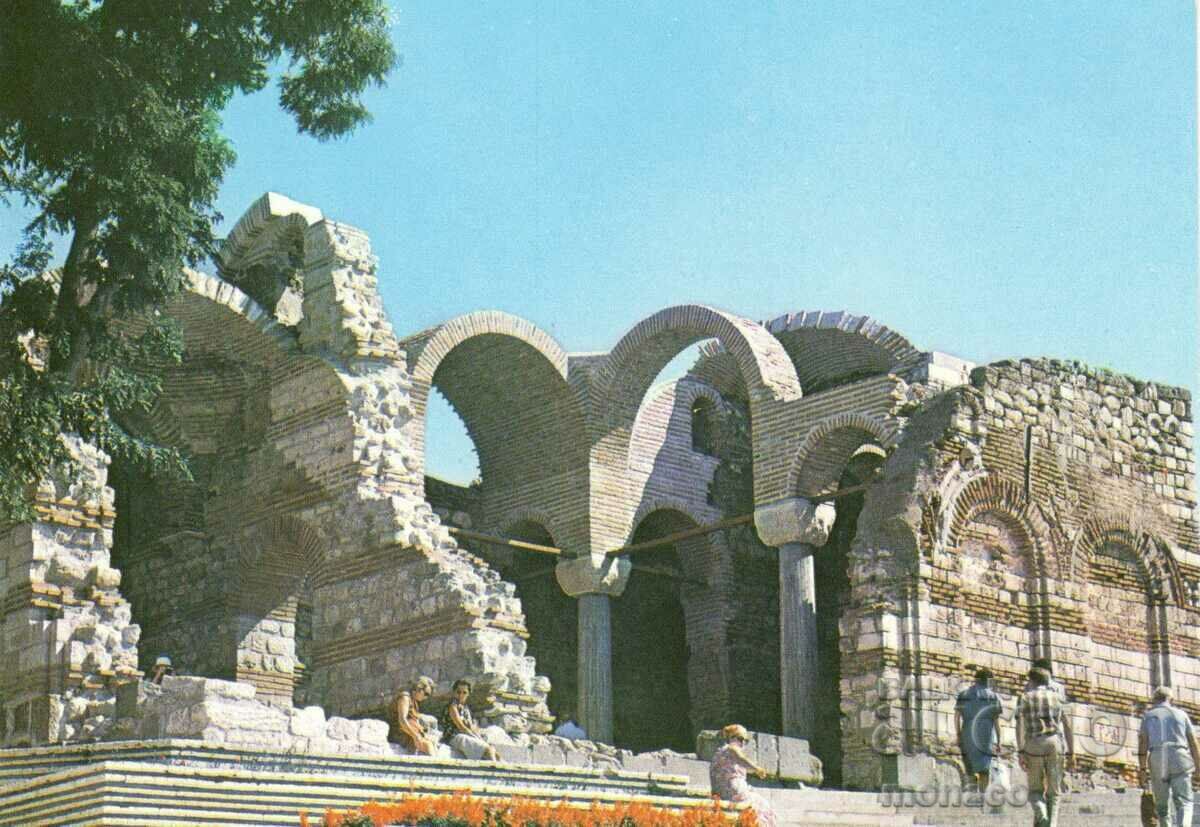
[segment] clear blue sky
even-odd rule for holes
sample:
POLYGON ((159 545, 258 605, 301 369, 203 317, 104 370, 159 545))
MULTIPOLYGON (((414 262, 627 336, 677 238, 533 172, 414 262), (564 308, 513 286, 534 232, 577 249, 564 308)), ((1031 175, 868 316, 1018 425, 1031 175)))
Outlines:
MULTIPOLYGON (((607 350, 636 321, 669 304, 700 301, 760 319, 799 309, 845 309, 870 315, 907 335, 915 344, 984 362, 1007 357, 1055 355, 1200 390, 1197 377, 1195 20, 1192 2, 895 3, 830 1, 821 3, 629 3, 415 2, 395 7, 394 37, 405 63, 369 101, 376 121, 347 140, 324 145, 297 136, 268 93, 235 102, 225 120, 240 157, 219 202, 230 223, 264 190, 277 190, 368 231, 378 256, 385 303, 401 335, 471 310, 498 307, 533 320, 571 350, 607 350)), ((435 454, 454 452, 434 441, 430 467, 455 475, 435 454)))

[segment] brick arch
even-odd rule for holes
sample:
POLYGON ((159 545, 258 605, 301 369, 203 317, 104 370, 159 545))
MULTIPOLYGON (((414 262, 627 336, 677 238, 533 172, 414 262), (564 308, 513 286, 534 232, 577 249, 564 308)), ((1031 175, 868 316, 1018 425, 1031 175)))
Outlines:
MULTIPOLYGON (((755 469, 755 497, 767 503, 779 496, 774 489, 781 480, 776 453, 765 447, 788 428, 783 407, 802 396, 800 384, 782 346, 764 328, 749 320, 701 305, 682 305, 662 310, 634 326, 602 361, 595 374, 590 395, 593 463, 619 468, 627 464, 633 426, 641 404, 655 377, 681 350, 697 342, 715 338, 736 361, 746 387, 752 423, 751 437, 763 465, 755 469)), ((623 533, 626 526, 605 525, 603 534, 623 533)))
POLYGON ((493 310, 473 312, 456 317, 423 334, 407 339, 403 343, 408 353, 414 381, 432 385, 438 367, 451 351, 473 337, 490 334, 508 337, 523 342, 543 356, 565 381, 567 376, 567 354, 554 339, 531 322, 506 312, 493 310))
POLYGON ((873 444, 884 452, 890 451, 898 440, 899 428, 862 413, 848 412, 831 416, 821 420, 808 431, 792 462, 788 479, 788 490, 800 496, 812 496, 831 492, 836 486, 847 463, 862 447, 873 444))
POLYGON ((522 524, 534 524, 540 526, 556 543, 563 532, 558 520, 547 511, 536 508, 523 507, 506 512, 504 516, 495 523, 501 527, 500 532, 502 536, 508 537, 512 535, 513 529, 522 524))
MULTIPOLYGON (((305 520, 289 515, 280 515, 244 531, 244 540, 239 557, 239 564, 244 574, 268 573, 297 586, 307 577, 320 578, 324 568, 329 543, 320 530, 305 520)), ((250 594, 254 585, 244 581, 240 585, 241 592, 250 594)))
POLYGON ((1090 564, 1097 550, 1109 542, 1125 546, 1129 549, 1141 575, 1145 580, 1148 596, 1155 599, 1170 601, 1181 607, 1186 606, 1186 591, 1178 564, 1167 543, 1146 531, 1135 528, 1124 515, 1106 514, 1091 518, 1084 523, 1076 539, 1071 558, 1072 572, 1077 578, 1083 574, 1082 566, 1090 564))
POLYGON ((782 315, 763 324, 783 345, 794 365, 799 380, 808 393, 813 392, 867 376, 895 372, 916 364, 924 356, 906 337, 869 317, 846 312, 799 311, 782 315))
POLYGON ((598 397, 620 409, 636 409, 650 384, 664 366, 683 349, 699 341, 716 338, 735 359, 752 403, 765 400, 786 401, 800 398, 802 391, 794 370, 781 346, 765 329, 750 320, 702 305, 680 305, 661 310, 631 328, 609 354, 596 381, 598 397))
POLYGON ((429 392, 435 387, 444 395, 462 419, 478 450, 481 475, 487 480, 491 476, 536 473, 540 463, 525 464, 517 453, 539 442, 556 452, 546 458, 550 465, 561 466, 567 457, 574 457, 579 468, 585 465, 582 409, 567 381, 567 355, 557 342, 531 322, 501 311, 480 311, 461 316, 402 342, 412 367, 414 408, 419 425, 418 441, 421 459, 424 464, 424 424, 429 392))
POLYGON ((297 609, 306 585, 319 576, 324 566, 329 543, 322 533, 305 521, 289 515, 280 515, 242 531, 238 571, 238 583, 234 598, 237 649, 235 679, 255 686, 259 697, 270 702, 290 705, 302 674, 296 644, 297 609))
POLYGON ((1026 498, 1022 486, 1010 480, 992 475, 985 475, 970 479, 944 507, 943 539, 945 547, 957 547, 961 540, 963 530, 974 520, 986 514, 994 514, 1025 535, 1031 555, 1028 577, 1037 581, 1045 589, 1045 578, 1063 574, 1059 566, 1053 566, 1057 559, 1051 528, 1039 510, 1026 498))
MULTIPOLYGON (((713 404, 715 413, 727 408, 727 403, 716 389, 696 377, 688 375, 673 383, 674 391, 674 409, 688 412, 686 419, 687 438, 691 438, 692 419, 690 415, 691 409, 697 399, 705 399, 713 404)), ((651 427, 647 420, 648 404, 671 389, 672 384, 665 384, 648 390, 645 400, 646 404, 641 407, 635 420, 632 433, 634 437, 644 434, 646 428, 651 427)), ((635 452, 631 452, 630 460, 631 466, 635 465, 635 452)))
POLYGON ((626 542, 631 542, 631 538, 645 518, 658 511, 673 511, 678 513, 689 520, 696 526, 702 525, 704 521, 692 512, 691 507, 680 498, 669 496, 661 496, 644 500, 637 509, 632 519, 626 542))
MULTIPOLYGON (((187 418, 170 403, 172 378, 196 371, 210 371, 223 396, 230 398, 264 387, 264 377, 285 361, 300 354, 295 334, 274 320, 261 306, 235 286, 219 278, 184 268, 184 288, 169 300, 162 311, 180 323, 186 357, 180 366, 166 366, 162 371, 165 392, 157 398, 153 407, 147 412, 123 414, 120 418, 123 427, 161 443, 193 450, 188 433, 187 418)), ((146 323, 144 318, 126 322, 132 332, 140 332, 146 323)), ((189 388, 181 394, 190 398, 195 392, 189 388)), ((206 426, 210 430, 221 431, 221 426, 206 426)))

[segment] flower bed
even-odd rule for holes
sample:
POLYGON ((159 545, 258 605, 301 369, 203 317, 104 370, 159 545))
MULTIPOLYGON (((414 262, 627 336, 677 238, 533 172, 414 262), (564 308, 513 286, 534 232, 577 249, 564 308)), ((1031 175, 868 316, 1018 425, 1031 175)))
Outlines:
POLYGON ((310 821, 306 815, 301 818, 302 827, 387 827, 391 825, 414 825, 418 827, 756 827, 757 821, 752 811, 730 809, 715 798, 710 806, 696 806, 673 810, 635 802, 616 804, 594 803, 588 806, 519 798, 504 799, 475 797, 466 792, 451 795, 419 796, 385 803, 369 802, 355 811, 326 811, 321 822, 310 821))

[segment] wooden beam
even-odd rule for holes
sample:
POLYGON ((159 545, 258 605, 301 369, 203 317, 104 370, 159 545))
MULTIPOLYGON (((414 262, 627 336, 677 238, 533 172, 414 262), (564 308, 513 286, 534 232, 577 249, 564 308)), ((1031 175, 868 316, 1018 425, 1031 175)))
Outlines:
POLYGON ((687 584, 707 588, 709 584, 705 581, 695 578, 690 578, 686 576, 681 572, 672 568, 634 564, 631 569, 636 572, 642 572, 653 575, 666 577, 671 579, 678 580, 687 584))
POLYGON ((864 492, 871 486, 869 482, 842 489, 829 494, 825 494, 807 498, 813 502, 824 502, 864 492))
MULTIPOLYGON (((749 514, 726 519, 710 524, 678 532, 656 539, 624 546, 607 552, 607 556, 614 557, 624 556, 639 551, 670 545, 678 541, 753 522, 754 514, 749 514)), ((872 479, 865 483, 853 486, 832 493, 806 498, 813 502, 826 502, 866 491, 870 487, 872 479)))
POLYGON ((562 556, 562 550, 556 547, 548 546, 484 534, 450 526, 448 530, 451 535, 494 545, 503 546, 547 555, 562 556))
MULTIPOLYGON (((614 557, 624 556, 640 551, 663 547, 680 541, 753 522, 754 514, 748 514, 722 520, 718 522, 673 533, 660 538, 624 546, 607 552, 605 556, 614 557)), ((448 527, 449 533, 454 536, 500 546, 547 555, 563 556, 560 548, 489 535, 456 527, 448 527)), ((813 502, 826 502, 866 491, 871 486, 868 482, 831 493, 808 498, 813 502)))
POLYGON ((722 520, 718 522, 674 533, 655 539, 624 546, 607 552, 608 557, 619 557, 640 551, 672 544, 679 541, 752 522, 754 518, 753 514, 748 514, 722 520))

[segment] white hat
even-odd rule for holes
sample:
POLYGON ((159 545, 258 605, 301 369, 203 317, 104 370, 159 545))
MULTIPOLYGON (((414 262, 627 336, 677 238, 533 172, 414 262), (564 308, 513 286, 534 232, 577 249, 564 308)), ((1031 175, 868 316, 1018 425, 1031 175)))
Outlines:
POLYGON ((163 666, 167 667, 171 667, 172 663, 170 658, 164 655, 160 655, 156 660, 154 664, 155 667, 163 666))

